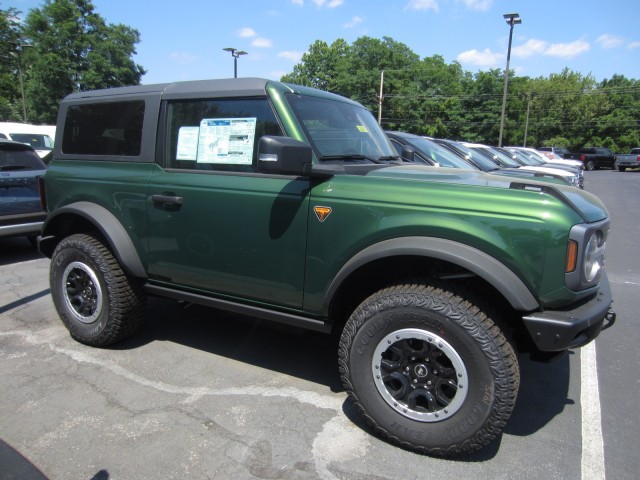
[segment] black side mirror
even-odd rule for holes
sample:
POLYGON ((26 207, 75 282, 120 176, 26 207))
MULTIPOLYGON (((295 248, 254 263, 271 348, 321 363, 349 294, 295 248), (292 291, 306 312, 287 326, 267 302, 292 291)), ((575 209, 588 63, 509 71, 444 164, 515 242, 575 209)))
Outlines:
POLYGON ((415 162, 415 151, 414 149, 410 147, 405 145, 402 149, 401 156, 403 160, 411 162, 415 162))
POLYGON ((312 157, 312 150, 310 146, 305 143, 290 137, 276 136, 264 136, 259 139, 258 154, 258 167, 260 172, 278 174, 301 175, 307 174, 311 171, 312 157))

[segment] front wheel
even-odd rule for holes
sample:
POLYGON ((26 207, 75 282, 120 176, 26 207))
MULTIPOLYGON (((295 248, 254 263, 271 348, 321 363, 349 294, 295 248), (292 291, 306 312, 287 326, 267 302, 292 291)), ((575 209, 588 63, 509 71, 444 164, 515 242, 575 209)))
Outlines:
POLYGON ((137 279, 131 277, 124 271, 108 248, 93 236, 78 234, 67 237, 60 242, 53 253, 50 268, 50 284, 53 301, 60 317, 74 339, 88 345, 102 347, 110 345, 131 335, 141 327, 143 321, 145 298, 137 279))
POLYGON ((441 456, 457 455, 480 449, 500 434, 514 407, 520 378, 516 355, 512 346, 498 326, 478 308, 455 293, 442 288, 418 284, 394 286, 380 291, 365 300, 350 317, 342 333, 339 351, 339 360, 342 379, 349 396, 378 434, 394 443, 418 452, 441 456))

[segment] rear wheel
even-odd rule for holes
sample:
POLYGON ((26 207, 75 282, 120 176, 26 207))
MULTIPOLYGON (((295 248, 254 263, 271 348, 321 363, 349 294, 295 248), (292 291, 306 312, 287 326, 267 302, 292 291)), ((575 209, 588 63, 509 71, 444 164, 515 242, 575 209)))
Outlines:
POLYGON ((124 271, 108 248, 93 236, 80 234, 67 237, 58 244, 52 256, 50 271, 50 284, 53 301, 60 317, 74 339, 85 344, 100 347, 105 347, 130 336, 141 327, 144 315, 145 296, 138 281, 130 276, 124 271))
POLYGON ((623 172, 627 169, 625 168, 627 167, 621 166, 616 167, 618 168, 618 171, 623 172))
POLYGON ((596 164, 594 160, 589 160, 586 165, 586 170, 592 171, 596 169, 597 168, 596 164))
POLYGON ((427 285, 398 285, 378 292, 363 302, 348 320, 340 340, 339 360, 342 379, 351 399, 379 435, 395 443, 419 452, 443 456, 465 453, 480 449, 500 434, 514 407, 519 383, 519 370, 515 352, 498 326, 477 307, 451 291, 427 285))

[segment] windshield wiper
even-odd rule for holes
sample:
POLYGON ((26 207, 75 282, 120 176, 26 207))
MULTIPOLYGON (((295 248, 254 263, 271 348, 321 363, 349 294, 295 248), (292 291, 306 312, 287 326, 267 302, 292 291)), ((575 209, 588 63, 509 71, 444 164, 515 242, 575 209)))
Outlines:
POLYGON ((339 154, 337 155, 324 155, 320 157, 320 161, 341 160, 367 160, 373 163, 381 163, 380 161, 371 157, 360 154, 339 154))

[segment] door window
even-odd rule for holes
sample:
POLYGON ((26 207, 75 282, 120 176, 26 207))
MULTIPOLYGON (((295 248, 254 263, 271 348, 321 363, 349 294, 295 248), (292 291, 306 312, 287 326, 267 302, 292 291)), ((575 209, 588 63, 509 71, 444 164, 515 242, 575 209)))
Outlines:
POLYGON ((252 98, 250 99, 216 99, 171 101, 167 106, 167 143, 165 147, 164 165, 170 168, 193 170, 232 171, 256 171, 258 141, 264 135, 282 135, 282 131, 267 98, 252 98))

